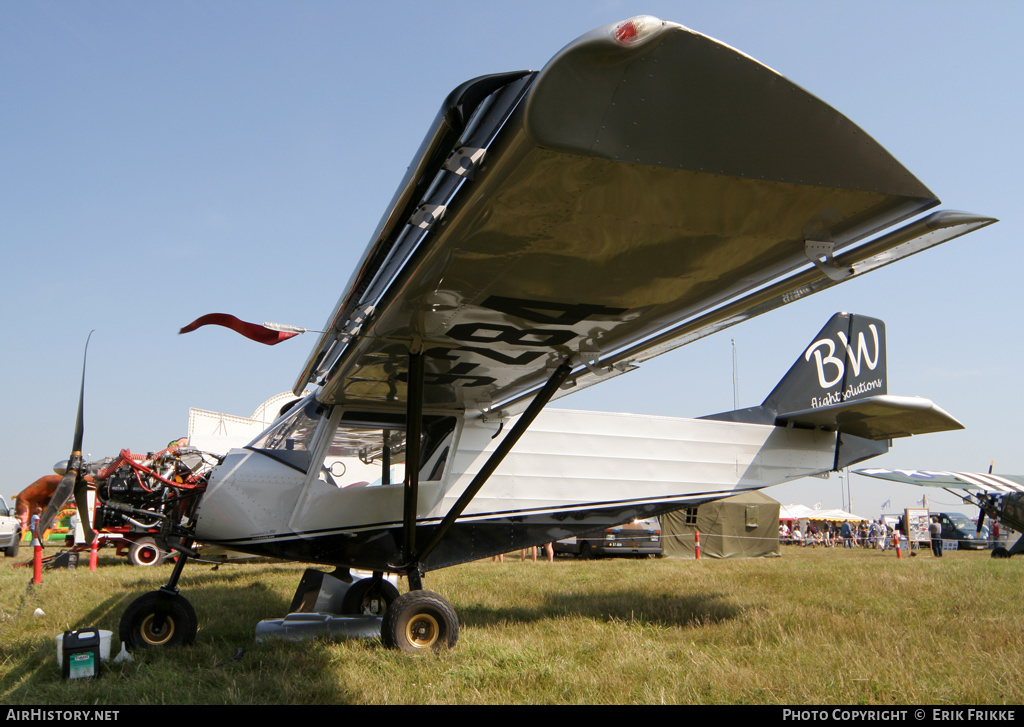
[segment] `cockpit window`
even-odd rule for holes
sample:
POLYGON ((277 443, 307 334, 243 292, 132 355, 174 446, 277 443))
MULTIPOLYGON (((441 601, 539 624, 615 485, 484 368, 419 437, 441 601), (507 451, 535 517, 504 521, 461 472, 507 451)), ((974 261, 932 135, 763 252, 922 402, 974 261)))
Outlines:
MULTIPOLYGON (((405 479, 406 436, 404 416, 349 411, 342 416, 334 432, 326 455, 321 478, 341 489, 356 486, 369 486, 399 484, 405 479)), ((444 468, 455 423, 454 417, 426 416, 424 420, 423 436, 421 448, 421 481, 439 479, 444 468)))
POLYGON ((321 419, 329 411, 328 407, 316 401, 315 396, 310 396, 300 404, 295 406, 255 440, 246 447, 262 453, 306 473, 311 463, 314 436, 321 419))

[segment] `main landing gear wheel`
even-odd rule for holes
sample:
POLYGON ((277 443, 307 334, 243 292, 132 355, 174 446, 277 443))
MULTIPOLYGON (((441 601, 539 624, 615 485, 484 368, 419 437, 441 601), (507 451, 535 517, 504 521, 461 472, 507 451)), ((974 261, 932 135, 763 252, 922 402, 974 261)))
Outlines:
POLYGON ((160 648, 191 644, 195 637, 198 629, 198 621, 194 610, 188 600, 178 594, 164 591, 154 591, 145 594, 131 603, 122 616, 119 628, 119 636, 129 650, 160 648))
POLYGON ((375 583, 373 578, 364 578, 353 583, 346 592, 342 602, 342 613, 346 615, 369 615, 382 617, 393 602, 399 598, 399 592, 393 584, 385 580, 381 580, 375 583))
POLYGON ((150 537, 143 537, 133 542, 130 547, 128 557, 130 564, 138 566, 153 566, 161 564, 167 556, 167 553, 158 547, 154 538, 150 537))
POLYGON ((382 621, 381 638, 384 645, 389 648, 396 648, 406 653, 414 654, 436 652, 454 647, 458 638, 459 626, 456 614, 449 602, 438 594, 428 591, 412 591, 400 596, 388 606, 382 621))
POLYGON ((1008 550, 1004 547, 997 547, 992 550, 990 558, 999 558, 1001 559, 1010 558, 1011 556, 1008 550))

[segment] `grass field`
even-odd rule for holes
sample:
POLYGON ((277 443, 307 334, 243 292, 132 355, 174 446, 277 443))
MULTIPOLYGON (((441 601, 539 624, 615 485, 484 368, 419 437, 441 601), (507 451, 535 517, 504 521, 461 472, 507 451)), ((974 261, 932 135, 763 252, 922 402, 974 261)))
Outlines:
POLYGON ((296 564, 188 565, 180 587, 199 615, 200 631, 193 647, 138 655, 133 663, 106 666, 103 679, 63 681, 56 664, 54 638, 66 629, 93 626, 113 631, 116 652, 119 615, 133 598, 164 583, 171 566, 143 569, 103 556, 98 570, 46 571, 42 585, 30 587, 31 568, 11 568, 11 560, 0 561, 0 703, 50 705, 251 704, 621 704, 1018 704, 1024 701, 1024 614, 1021 559, 991 560, 985 552, 953 552, 938 560, 927 554, 898 560, 891 551, 784 548, 782 558, 742 560, 625 560, 525 562, 511 556, 503 563, 479 562, 427 574, 424 585, 450 599, 460 616, 461 634, 457 649, 436 657, 410 657, 382 648, 378 641, 253 642, 257 621, 284 615, 304 566, 296 564))

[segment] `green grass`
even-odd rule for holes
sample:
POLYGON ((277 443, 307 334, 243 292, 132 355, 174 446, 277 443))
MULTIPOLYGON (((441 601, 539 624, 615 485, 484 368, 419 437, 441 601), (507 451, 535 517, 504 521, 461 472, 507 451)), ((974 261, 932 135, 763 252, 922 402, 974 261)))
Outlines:
POLYGON ((121 612, 138 595, 165 582, 170 565, 144 570, 104 556, 99 571, 46 571, 42 585, 30 587, 31 569, 0 564, 0 702, 7 704, 464 704, 772 703, 783 704, 991 704, 1024 702, 1024 613, 1021 575, 1024 559, 991 560, 986 553, 954 552, 939 560, 926 555, 898 560, 892 552, 784 548, 782 558, 743 560, 624 560, 533 562, 479 562, 427 574, 425 586, 447 597, 459 613, 461 632, 457 649, 436 657, 411 657, 384 649, 377 641, 253 642, 256 622, 284 615, 304 566, 299 564, 188 565, 180 587, 199 614, 200 631, 193 647, 138 655, 133 663, 107 666, 103 679, 62 681, 56 664, 54 638, 66 629, 93 626, 116 632, 121 612))

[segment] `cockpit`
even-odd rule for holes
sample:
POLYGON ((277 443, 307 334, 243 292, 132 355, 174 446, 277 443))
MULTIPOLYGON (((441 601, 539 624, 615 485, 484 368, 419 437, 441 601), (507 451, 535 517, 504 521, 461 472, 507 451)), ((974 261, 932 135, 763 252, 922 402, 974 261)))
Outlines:
MULTIPOLYGON (((315 467, 319 470, 318 479, 339 489, 397 484, 404 480, 407 443, 404 413, 353 410, 322 404, 311 395, 299 402, 245 448, 256 451, 307 474, 315 467)), ((427 415, 423 417, 420 481, 440 480, 451 451, 456 427, 456 417, 427 415)))

